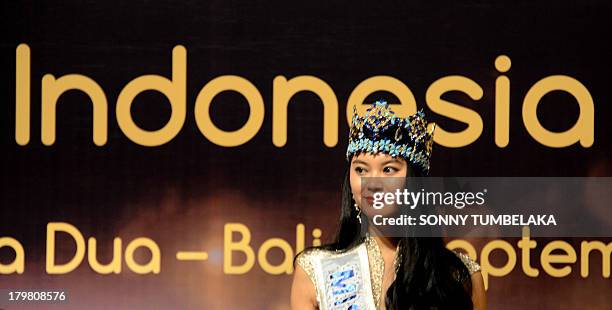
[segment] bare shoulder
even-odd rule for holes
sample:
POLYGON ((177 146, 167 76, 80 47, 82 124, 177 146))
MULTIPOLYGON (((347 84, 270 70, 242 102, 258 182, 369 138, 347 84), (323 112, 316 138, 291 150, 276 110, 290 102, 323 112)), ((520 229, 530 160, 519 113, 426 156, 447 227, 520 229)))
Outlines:
POLYGON ((291 310, 311 310, 317 308, 316 293, 315 286, 313 281, 311 257, 311 252, 302 252, 296 257, 296 261, 292 285, 291 292, 291 310))

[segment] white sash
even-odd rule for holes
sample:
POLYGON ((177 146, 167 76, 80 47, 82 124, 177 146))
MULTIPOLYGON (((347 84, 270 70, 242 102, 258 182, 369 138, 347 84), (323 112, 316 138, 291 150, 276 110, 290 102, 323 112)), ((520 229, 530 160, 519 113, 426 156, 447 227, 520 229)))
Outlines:
POLYGON ((313 265, 316 278, 318 296, 320 297, 320 302, 319 306, 321 310, 334 310, 338 309, 365 310, 375 309, 374 301, 372 293, 372 289, 367 250, 365 243, 362 244, 349 251, 329 256, 318 256, 313 259, 313 265))

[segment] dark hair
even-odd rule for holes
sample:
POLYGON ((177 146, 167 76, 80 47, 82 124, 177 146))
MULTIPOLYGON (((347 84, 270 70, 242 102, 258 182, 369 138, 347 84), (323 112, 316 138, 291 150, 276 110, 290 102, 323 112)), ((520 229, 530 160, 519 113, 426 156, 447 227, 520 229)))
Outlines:
MULTIPOLYGON (((469 271, 460 259, 451 251, 447 249, 441 237, 406 236, 399 238, 398 249, 401 255, 395 280, 386 292, 384 301, 387 309, 473 309, 471 297, 472 286, 469 271)), ((354 206, 349 177, 349 171, 347 171, 342 188, 341 211, 338 230, 334 241, 318 248, 336 251, 347 251, 365 241, 367 230, 367 220, 362 212, 362 225, 358 219, 358 214, 354 206)), ((409 165, 406 183, 410 184, 409 178, 422 176, 420 170, 409 165)))

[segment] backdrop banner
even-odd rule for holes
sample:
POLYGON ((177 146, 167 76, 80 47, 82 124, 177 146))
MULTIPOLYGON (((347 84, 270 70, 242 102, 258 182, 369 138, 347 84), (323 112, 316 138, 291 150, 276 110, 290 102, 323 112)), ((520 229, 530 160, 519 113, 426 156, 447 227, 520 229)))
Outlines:
MULTIPOLYGON (((454 212, 422 213, 425 226, 436 226, 450 248, 463 250, 481 265, 489 309, 611 309, 612 214, 610 185, 612 174, 612 98, 610 94, 612 7, 609 1, 340 1, 292 3, 285 1, 40 1, 20 0, 0 3, 0 97, 2 104, 0 139, 2 146, 0 212, 0 309, 289 309, 295 255, 308 246, 332 242, 339 223, 342 186, 350 167, 346 157, 352 108, 363 113, 376 100, 386 100, 402 118, 421 110, 436 125, 429 178, 443 183, 454 212), (471 219, 475 226, 467 230, 452 214, 485 216, 471 219), (471 198, 489 202, 479 209, 455 207, 471 198)), ((388 217, 395 236, 410 232, 410 222, 398 215, 388 217)))

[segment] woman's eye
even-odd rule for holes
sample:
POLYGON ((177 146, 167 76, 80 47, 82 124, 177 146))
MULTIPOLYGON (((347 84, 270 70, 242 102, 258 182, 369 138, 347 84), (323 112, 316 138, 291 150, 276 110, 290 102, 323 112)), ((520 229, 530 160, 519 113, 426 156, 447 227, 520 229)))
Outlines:
POLYGON ((383 170, 383 172, 389 174, 397 172, 399 169, 394 168, 396 167, 385 167, 383 170))
POLYGON ((357 174, 361 174, 365 173, 365 169, 361 167, 357 167, 356 166, 355 171, 357 174))

